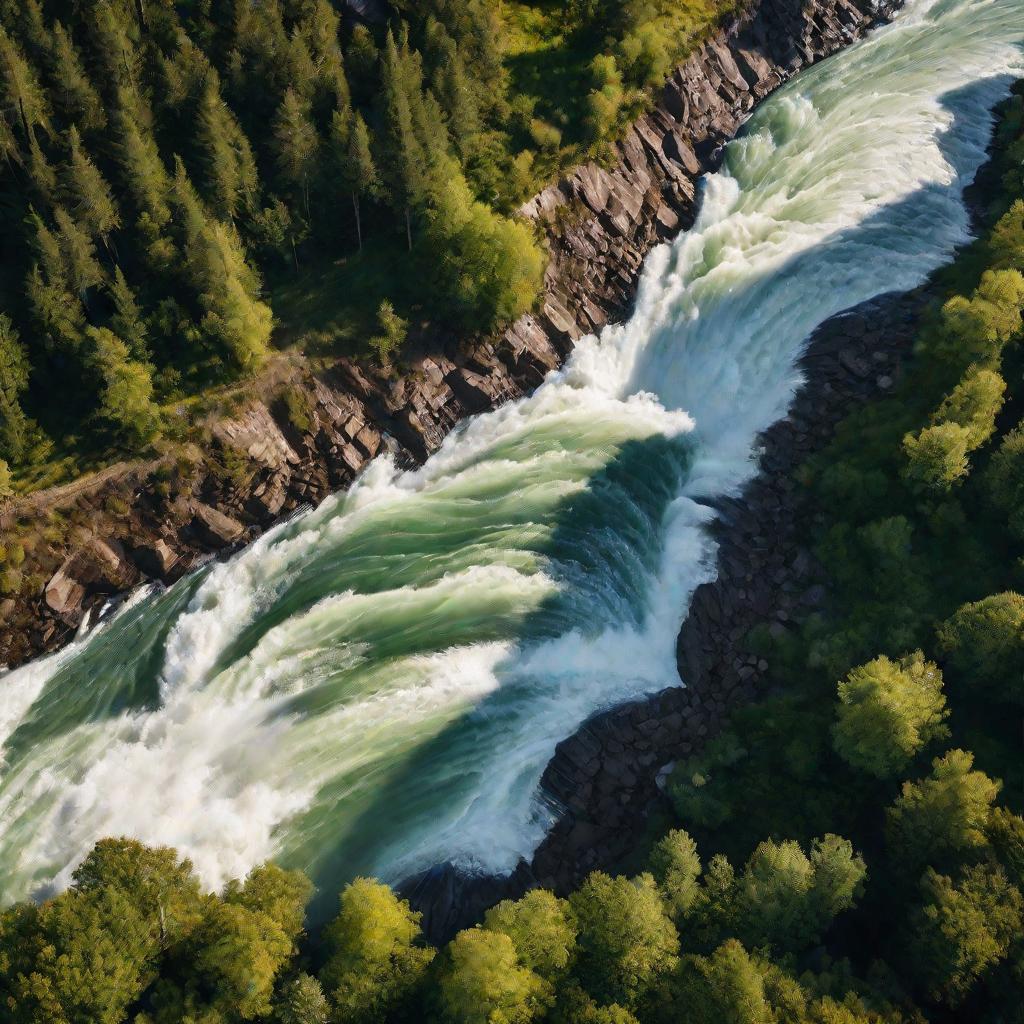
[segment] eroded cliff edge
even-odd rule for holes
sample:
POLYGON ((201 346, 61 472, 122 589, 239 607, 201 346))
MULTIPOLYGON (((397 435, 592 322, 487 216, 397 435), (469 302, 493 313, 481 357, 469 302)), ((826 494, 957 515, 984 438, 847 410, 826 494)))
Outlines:
POLYGON ((549 371, 561 365, 578 339, 629 313, 646 253, 693 223, 697 178, 715 165, 722 144, 732 137, 755 104, 800 70, 840 49, 892 14, 900 0, 761 0, 743 17, 703 45, 673 74, 654 110, 643 116, 617 145, 608 167, 589 163, 534 198, 522 210, 545 234, 551 254, 539 313, 521 318, 497 339, 450 339, 442 352, 418 358, 412 372, 395 380, 347 361, 316 377, 302 363, 280 366, 263 399, 252 399, 212 424, 209 447, 155 463, 117 466, 56 491, 36 493, 2 510, 0 528, 20 522, 30 527, 22 573, 30 585, 0 603, 0 664, 15 665, 69 641, 87 617, 116 595, 147 581, 174 582, 206 558, 236 549, 291 513, 346 487, 374 456, 389 450, 402 465, 428 458, 460 419, 522 396, 537 387, 549 371))

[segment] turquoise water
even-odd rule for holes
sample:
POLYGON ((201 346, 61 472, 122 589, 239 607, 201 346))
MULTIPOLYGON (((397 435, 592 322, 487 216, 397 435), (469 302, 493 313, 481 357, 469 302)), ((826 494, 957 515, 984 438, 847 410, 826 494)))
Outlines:
POLYGON ((445 858, 490 871, 508 870, 539 843, 553 812, 538 796, 538 780, 557 742, 598 708, 675 682, 674 642, 692 590, 713 572, 707 497, 736 491, 753 471, 755 434, 784 414, 799 379, 795 365, 811 330, 828 316, 881 292, 916 285, 968 236, 961 192, 984 158, 993 107, 1023 68, 1024 6, 1019 0, 915 0, 894 24, 795 80, 760 107, 718 173, 706 179, 696 228, 648 258, 635 315, 580 345, 567 366, 529 398, 462 424, 423 468, 405 473, 378 459, 351 490, 273 532, 229 562, 210 567, 165 593, 140 593, 105 626, 62 652, 0 677, 0 895, 6 901, 59 888, 97 837, 124 834, 181 848, 213 887, 271 856, 310 871, 327 893, 358 872, 395 879, 445 858))

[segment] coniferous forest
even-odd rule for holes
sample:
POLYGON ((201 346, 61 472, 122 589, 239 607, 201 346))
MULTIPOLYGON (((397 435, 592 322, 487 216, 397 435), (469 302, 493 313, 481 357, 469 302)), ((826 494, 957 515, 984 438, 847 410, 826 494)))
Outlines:
POLYGON ((137 455, 162 434, 188 433, 194 396, 255 374, 278 348, 305 337, 326 306, 335 325, 328 349, 393 362, 410 326, 441 323, 447 331, 486 332, 532 308, 545 259, 531 228, 513 216, 517 206, 565 165, 593 152, 648 101, 648 93, 705 30, 734 6, 727 2, 531 5, 452 0, 397 4, 395 17, 365 23, 328 0, 169 3, 164 0, 12 0, 0 9, 0 147, 3 156, 0 303, 0 461, 19 490, 58 480, 47 464, 69 456, 71 473, 111 451, 137 455), (533 53, 538 36, 559 41, 550 52, 533 53), (288 313, 286 329, 275 331, 280 306, 288 313), (302 305, 312 292, 318 308, 311 317, 302 305))

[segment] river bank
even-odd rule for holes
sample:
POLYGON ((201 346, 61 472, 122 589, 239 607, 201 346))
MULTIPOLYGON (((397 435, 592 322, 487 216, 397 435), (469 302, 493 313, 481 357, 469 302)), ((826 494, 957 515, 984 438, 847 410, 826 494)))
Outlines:
POLYGON ((823 0, 802 6, 789 0, 765 0, 741 20, 704 45, 673 75, 654 111, 640 119, 618 145, 611 166, 586 165, 527 204, 522 211, 545 233, 551 254, 541 311, 517 322, 498 339, 468 341, 452 338, 443 352, 419 358, 410 374, 396 379, 344 360, 318 377, 302 363, 281 363, 264 383, 265 398, 248 400, 210 425, 209 444, 149 464, 118 466, 59 490, 28 496, 0 512, 0 526, 22 556, 0 604, 0 663, 12 667, 65 644, 114 597, 148 581, 171 584, 210 558, 231 554, 283 519, 347 486, 376 455, 389 450, 403 466, 424 461, 462 417, 497 407, 532 391, 550 370, 560 366, 579 338, 628 314, 646 252, 693 223, 697 178, 715 166, 722 144, 732 137, 755 104, 803 68, 837 51, 894 12, 896 1, 823 0))

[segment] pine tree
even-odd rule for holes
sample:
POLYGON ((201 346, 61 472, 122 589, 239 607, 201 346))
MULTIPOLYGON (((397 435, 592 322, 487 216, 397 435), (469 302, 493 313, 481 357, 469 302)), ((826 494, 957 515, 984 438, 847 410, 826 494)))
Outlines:
POLYGON ((175 223, 181 239, 181 249, 184 255, 183 275, 194 291, 201 314, 200 328, 208 341, 219 355, 228 359, 233 368, 245 371, 256 368, 265 358, 273 323, 271 311, 259 298, 260 278, 246 261, 244 251, 236 233, 227 225, 208 218, 179 158, 171 193, 175 223))
POLYGON ((114 272, 113 280, 109 286, 109 294, 114 307, 114 313, 111 319, 112 331, 125 342, 130 351, 132 358, 141 362, 149 362, 150 358, 148 343, 148 328, 134 294, 126 280, 120 266, 116 266, 114 272))
POLYGON ((233 221, 241 209, 255 209, 258 187, 258 176, 255 161, 250 144, 241 127, 221 96, 220 81, 212 67, 208 72, 201 94, 196 115, 196 141, 212 204, 219 215, 233 221))
POLYGON ((129 105, 130 97, 122 90, 121 97, 122 105, 115 115, 117 134, 116 153, 126 187, 137 212, 138 226, 150 246, 156 241, 171 218, 168 200, 170 180, 151 132, 139 124, 129 105))
POLYGON ((29 217, 34 263, 26 281, 26 291, 33 318, 48 347, 63 346, 75 347, 79 343, 85 318, 80 302, 70 291, 68 271, 58 238, 36 212, 32 211, 29 217))
POLYGON ((84 149, 77 127, 73 125, 68 132, 68 144, 70 152, 70 161, 64 172, 64 191, 71 211, 78 223, 93 236, 100 238, 106 246, 110 232, 120 226, 120 216, 109 187, 101 174, 84 149))
POLYGON ((332 138, 335 148, 340 178, 351 195, 356 222, 359 251, 363 250, 363 239, 361 215, 361 198, 375 196, 379 189, 379 177, 373 160, 368 128, 361 114, 356 112, 346 124, 343 114, 336 112, 332 129, 332 138))
POLYGON ((35 71, 17 45, 4 28, 0 25, 0 103, 9 123, 21 125, 25 142, 30 141, 35 127, 49 128, 49 111, 45 94, 35 71))
POLYGON ((385 170, 387 187, 394 205, 404 213, 409 251, 413 246, 411 220, 413 205, 423 196, 427 158, 417 135, 410 95, 421 90, 421 79, 405 45, 400 51, 393 34, 388 31, 383 68, 384 118, 386 133, 382 141, 383 159, 380 164, 385 170))
POLYGON ((349 89, 339 42, 340 19, 329 0, 315 0, 310 11, 299 25, 299 31, 304 41, 311 60, 315 86, 314 113, 321 115, 335 111, 347 111, 351 103, 349 89))
POLYGON ((0 457, 7 462, 18 464, 24 455, 28 437, 29 424, 20 404, 21 396, 27 387, 29 378, 29 364, 23 347, 20 343, 18 333, 7 315, 0 313, 0 457))
POLYGON ((107 121, 101 98, 90 81, 74 43, 65 27, 59 21, 54 23, 50 56, 50 72, 53 85, 51 91, 58 109, 67 121, 78 124, 86 133, 102 130, 106 126, 107 121))
POLYGON ((309 105, 292 87, 286 91, 273 125, 274 150, 278 169, 285 181, 298 189, 302 198, 305 215, 309 219, 309 192, 311 180, 315 171, 319 140, 309 115, 309 105))
POLYGON ((159 429, 159 412, 153 400, 153 382, 150 368, 143 363, 133 360, 127 344, 108 329, 89 327, 86 332, 94 347, 92 361, 102 380, 99 413, 129 440, 137 444, 150 441, 159 429))
POLYGON ((58 200, 58 180, 56 171, 47 158, 33 132, 29 145, 28 172, 33 187, 43 206, 53 206, 58 200))
POLYGON ((54 218, 58 231, 58 238, 62 254, 64 257, 68 283, 86 304, 89 290, 103 280, 103 272, 96 258, 95 248, 89 235, 70 215, 63 207, 58 206, 54 211, 54 218))

